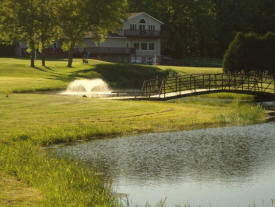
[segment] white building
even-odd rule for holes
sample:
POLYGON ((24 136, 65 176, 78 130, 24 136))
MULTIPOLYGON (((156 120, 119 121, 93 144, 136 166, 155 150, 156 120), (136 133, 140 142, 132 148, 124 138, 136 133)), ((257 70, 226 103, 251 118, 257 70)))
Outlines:
MULTIPOLYGON (((159 64, 161 57, 161 43, 160 39, 161 29, 162 22, 144 12, 140 12, 138 13, 130 13, 128 16, 128 20, 124 22, 123 27, 119 34, 110 33, 104 42, 96 44, 91 34, 87 34, 84 38, 82 42, 76 49, 75 56, 83 56, 81 55, 84 51, 89 57, 101 59, 110 61, 119 62, 144 63, 142 64, 159 64)), ((52 48, 49 49, 49 55, 52 57, 56 57, 61 54, 66 55, 60 49, 60 43, 55 43, 52 48)), ((19 56, 23 56, 26 50, 26 46, 23 42, 18 45, 17 54, 19 56)))

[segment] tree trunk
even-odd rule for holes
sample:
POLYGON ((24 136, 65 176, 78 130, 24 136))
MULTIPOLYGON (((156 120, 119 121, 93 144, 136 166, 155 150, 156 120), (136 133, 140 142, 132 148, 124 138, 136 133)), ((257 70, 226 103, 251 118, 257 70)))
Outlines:
POLYGON ((71 68, 72 66, 72 64, 73 60, 71 51, 69 51, 68 64, 67 68, 68 67, 71 68))
POLYGON ((33 45, 31 48, 32 52, 31 50, 31 67, 33 67, 34 69, 35 65, 35 48, 33 45))
POLYGON ((68 66, 67 67, 71 68, 72 66, 73 61, 73 57, 74 43, 72 43, 70 49, 69 48, 68 61, 68 66))
POLYGON ((46 65, 46 56, 45 49, 46 51, 45 41, 42 40, 41 43, 42 41, 42 45, 41 56, 42 66, 45 67, 46 65))
POLYGON ((46 59, 45 51, 46 50, 42 49, 42 55, 41 53, 42 57, 42 66, 45 67, 46 65, 46 61, 45 63, 46 59))

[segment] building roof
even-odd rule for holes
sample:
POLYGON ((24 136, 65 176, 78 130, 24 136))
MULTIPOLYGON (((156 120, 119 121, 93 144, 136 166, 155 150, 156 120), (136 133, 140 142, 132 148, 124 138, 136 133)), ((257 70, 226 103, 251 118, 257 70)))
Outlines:
POLYGON ((132 13, 128 13, 128 18, 135 17, 143 13, 144 12, 130 12, 132 13))
POLYGON ((128 18, 129 20, 136 17, 141 15, 145 15, 153 19, 161 24, 165 24, 163 22, 157 19, 145 12, 134 12, 132 13, 128 13, 128 18))

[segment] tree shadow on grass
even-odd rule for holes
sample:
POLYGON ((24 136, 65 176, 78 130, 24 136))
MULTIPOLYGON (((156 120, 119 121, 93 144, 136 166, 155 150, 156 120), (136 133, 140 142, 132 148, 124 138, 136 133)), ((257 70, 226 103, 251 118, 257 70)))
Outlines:
POLYGON ((130 64, 97 64, 94 68, 90 70, 86 70, 78 71, 72 74, 73 77, 92 78, 100 78, 107 82, 110 87, 116 89, 140 89, 145 79, 146 80, 152 79, 157 77, 162 78, 166 77, 168 75, 168 71, 165 71, 153 66, 138 65, 130 64))
POLYGON ((103 64, 91 65, 91 68, 87 68, 82 70, 74 71, 67 75, 63 75, 56 73, 56 74, 52 72, 51 76, 47 79, 56 80, 60 80, 66 82, 70 82, 77 79, 93 79, 100 78, 104 80, 111 88, 116 89, 139 89, 142 87, 144 80, 148 80, 153 79, 157 77, 161 79, 165 78, 172 70, 162 70, 156 67, 152 66, 141 65, 129 64, 123 64, 113 63, 111 64, 103 64))

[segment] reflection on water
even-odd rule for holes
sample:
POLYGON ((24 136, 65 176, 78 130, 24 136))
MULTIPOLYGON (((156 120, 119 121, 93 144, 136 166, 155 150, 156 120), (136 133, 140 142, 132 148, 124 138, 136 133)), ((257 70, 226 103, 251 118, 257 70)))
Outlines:
POLYGON ((272 205, 271 199, 275 199, 275 123, 241 127, 231 127, 180 132, 173 133, 150 134, 121 138, 95 141, 57 149, 61 153, 68 153, 76 159, 81 159, 96 166, 108 175, 112 176, 114 189, 120 193, 128 193, 130 201, 143 205, 148 201, 153 204, 167 197, 167 206, 171 206, 188 203, 192 206, 221 206, 225 207, 242 206, 262 206, 267 207, 272 205))

